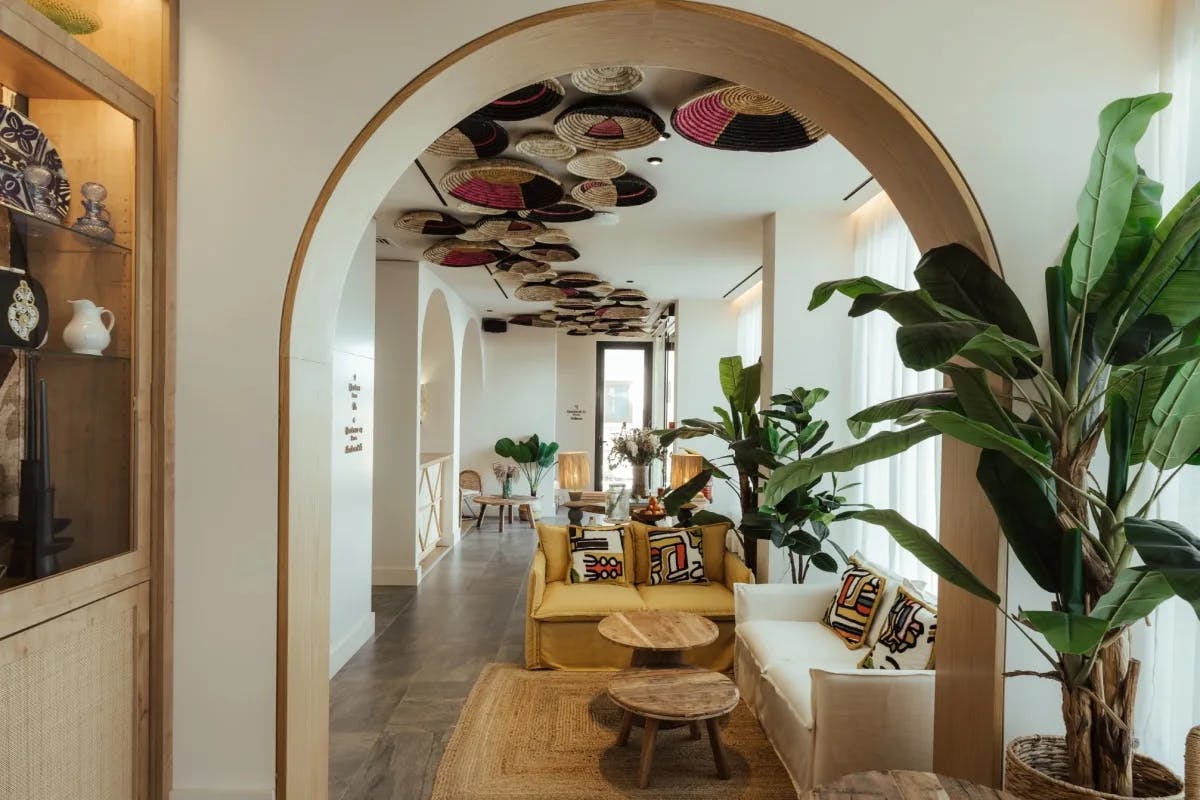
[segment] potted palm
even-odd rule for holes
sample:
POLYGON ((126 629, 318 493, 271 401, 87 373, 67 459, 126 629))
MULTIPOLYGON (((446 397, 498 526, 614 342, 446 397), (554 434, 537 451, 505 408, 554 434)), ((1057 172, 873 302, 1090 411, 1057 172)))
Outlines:
MULTIPOLYGON (((837 291, 853 299, 851 317, 882 310, 898 321, 897 349, 904 364, 918 370, 937 369, 948 378, 949 389, 895 399, 858 412, 850 421, 861 437, 876 423, 893 422, 901 426, 777 469, 765 490, 769 502, 823 472, 845 470, 892 455, 935 435, 951 436, 981 449, 976 474, 1016 558, 1048 596, 1047 608, 1004 612, 1045 658, 1043 677, 1061 684, 1065 737, 1032 737, 1011 742, 1007 756, 1007 785, 1023 798, 1179 797, 1183 786, 1167 769, 1133 753, 1132 731, 1139 664, 1131 655, 1130 628, 1175 594, 1200 611, 1200 539, 1177 521, 1150 518, 1155 499, 1200 457, 1200 185, 1194 188, 1164 217, 1160 203, 1162 187, 1137 166, 1134 149, 1155 113, 1167 106, 1169 95, 1155 94, 1113 102, 1099 114, 1100 137, 1061 263, 1045 271, 1049 332, 1044 350, 1028 315, 1008 286, 965 246, 949 245, 926 252, 915 271, 920 290, 906 292, 866 277, 820 284, 809 307, 821 306, 837 291), (1106 475, 1094 457, 1103 444, 1109 455, 1106 475)), ((859 511, 856 517, 881 526, 943 579, 994 604, 1000 599, 929 534, 889 509, 859 511)))
POLYGON ((496 442, 494 449, 498 455, 512 459, 526 478, 531 496, 537 497, 537 490, 545 476, 555 464, 555 456, 559 448, 557 442, 542 442, 535 433, 527 439, 517 442, 510 438, 502 438, 496 442))

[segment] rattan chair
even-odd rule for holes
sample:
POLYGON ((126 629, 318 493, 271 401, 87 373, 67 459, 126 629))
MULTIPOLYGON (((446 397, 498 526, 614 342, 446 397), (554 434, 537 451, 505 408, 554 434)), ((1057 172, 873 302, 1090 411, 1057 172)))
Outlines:
POLYGON ((474 519, 478 513, 472 502, 473 498, 482 494, 482 479, 480 473, 470 469, 460 471, 459 479, 460 499, 460 517, 474 519))
POLYGON ((1200 725, 1190 731, 1186 743, 1185 768, 1185 800, 1200 800, 1200 725))

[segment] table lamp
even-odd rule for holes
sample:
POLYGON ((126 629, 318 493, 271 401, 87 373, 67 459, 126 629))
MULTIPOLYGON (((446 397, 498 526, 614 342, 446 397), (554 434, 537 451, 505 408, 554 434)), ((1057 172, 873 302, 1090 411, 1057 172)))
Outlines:
POLYGON ((586 451, 559 452, 558 465, 558 474, 559 484, 561 488, 568 491, 571 500, 576 501, 581 500, 582 492, 590 486, 592 478, 591 473, 590 459, 586 451))
MULTIPOLYGON (((704 456, 697 454, 676 452, 671 454, 671 471, 670 482, 673 489, 678 489, 704 470, 704 456)), ((690 521, 692 513, 691 508, 680 508, 679 523, 686 524, 690 521)))

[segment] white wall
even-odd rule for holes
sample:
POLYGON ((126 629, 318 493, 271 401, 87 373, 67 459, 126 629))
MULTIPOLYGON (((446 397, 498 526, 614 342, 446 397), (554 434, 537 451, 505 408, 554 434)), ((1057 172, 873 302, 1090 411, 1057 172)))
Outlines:
POLYGON ((596 367, 597 337, 573 337, 561 332, 557 334, 556 437, 562 451, 583 451, 588 453, 590 462, 594 468, 597 456, 595 449, 596 401, 596 367))
MULTIPOLYGON (((174 780, 179 789, 225 791, 238 798, 267 796, 274 782, 279 322, 289 268, 309 212, 335 162, 367 121, 403 84, 462 44, 508 22, 567 3, 563 0, 428 3, 358 0, 352 8, 319 0, 263 1, 210 0, 181 7, 178 247, 179 252, 176 410, 174 780), (230 199, 230 174, 265 201, 239 205, 230 199)), ((1069 229, 1095 135, 1095 113, 1109 98, 1155 89, 1159 47, 1159 2, 1112 0, 991 0, 984 2, 862 0, 855 4, 800 4, 790 0, 725 0, 729 4, 794 26, 841 50, 894 89, 943 141, 982 206, 1011 282, 1033 309, 1040 308, 1043 268, 1054 260, 1069 229)), ((1048 701, 1015 682, 1010 685, 1010 733, 1022 729, 1022 710, 1048 701)), ((308 353, 292 367, 325 388, 331 384, 324 353, 308 353)), ((356 242, 367 212, 321 221, 356 242)), ((392 180, 379 174, 379 192, 358 198, 363 208, 374 209, 392 180)), ((454 120, 415 120, 435 134, 454 120)), ((325 428, 313 453, 328 451, 325 428)))
POLYGON ((332 395, 334 424, 331 431, 330 652, 330 675, 334 675, 374 633, 374 616, 371 603, 374 402, 375 292, 375 224, 371 221, 355 254, 343 290, 334 337, 332 395), (361 428, 361 432, 346 429, 361 428))

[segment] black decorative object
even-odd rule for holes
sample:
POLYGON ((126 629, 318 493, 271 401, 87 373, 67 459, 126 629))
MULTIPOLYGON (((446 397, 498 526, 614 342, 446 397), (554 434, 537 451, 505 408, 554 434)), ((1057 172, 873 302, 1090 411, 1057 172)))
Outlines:
POLYGON ((4 319, 0 327, 0 345, 21 348, 40 348, 47 338, 49 326, 49 311, 46 293, 40 283, 27 273, 22 274, 8 269, 0 270, 0 318, 4 319))

